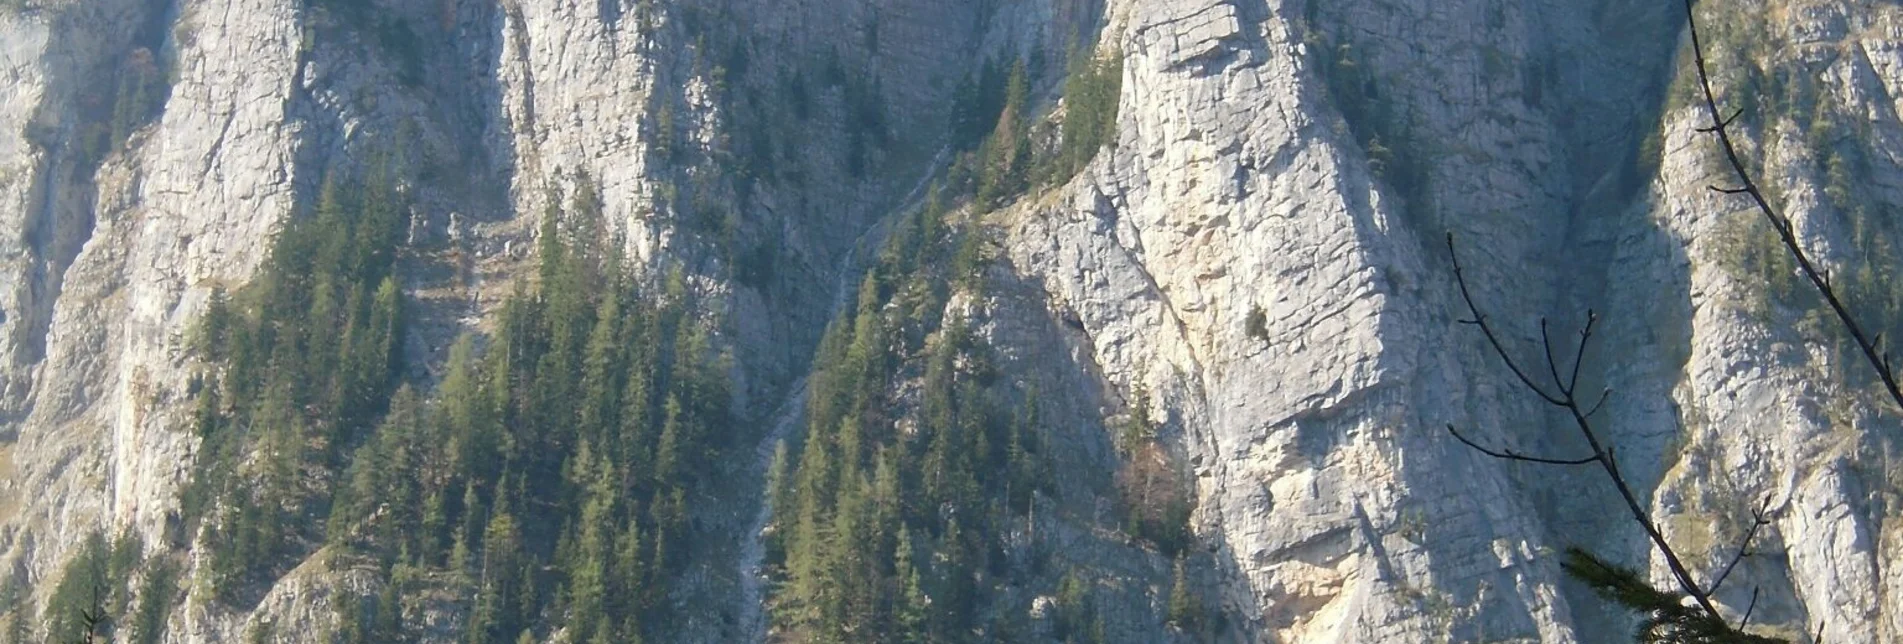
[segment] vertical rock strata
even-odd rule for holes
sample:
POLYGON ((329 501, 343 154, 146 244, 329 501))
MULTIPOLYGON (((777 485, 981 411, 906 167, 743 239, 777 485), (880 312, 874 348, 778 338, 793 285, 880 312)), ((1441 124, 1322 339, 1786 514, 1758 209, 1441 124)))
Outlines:
MULTIPOLYGON (((1903 635, 1895 449, 1898 417, 1811 304, 1754 212, 1704 188, 1725 181, 1684 78, 1678 7, 1634 0, 1177 0, 566 2, 369 3, 416 36, 399 47, 318 3, 285 0, 0 2, 0 434, 0 570, 42 598, 86 531, 130 529, 161 543, 197 445, 188 427, 195 366, 186 335, 214 289, 243 286, 284 221, 306 210, 327 175, 363 172, 375 155, 401 148, 413 223, 400 273, 418 316, 406 345, 415 377, 426 381, 457 333, 476 327, 530 266, 540 214, 589 182, 643 275, 682 274, 725 321, 746 419, 767 419, 801 375, 857 257, 946 164, 955 89, 989 57, 1024 53, 1049 65, 1033 102, 1057 108, 1064 48, 1094 41, 1125 56, 1115 143, 1063 185, 1044 187, 986 219, 1004 248, 983 301, 965 303, 1007 363, 1055 384, 1050 422, 1096 431, 1147 391, 1152 415, 1196 482, 1195 529, 1218 563, 1228 627, 1245 639, 1282 642, 1613 641, 1630 629, 1558 570, 1554 552, 1577 543, 1624 562, 1646 561, 1649 550, 1598 473, 1498 463, 1453 441, 1446 424, 1521 451, 1569 455, 1583 448, 1567 423, 1519 388, 1463 318, 1441 238, 1455 232, 1478 294, 1519 354, 1537 362, 1539 317, 1569 338, 1589 307, 1605 318, 1582 370, 1588 390, 1614 389, 1598 421, 1669 536, 1703 575, 1724 563, 1751 501, 1768 497, 1777 518, 1719 600, 1739 610, 1762 588, 1754 623, 1791 635, 1824 621, 1829 642, 1883 642, 1903 635), (119 107, 152 69, 167 80, 151 111, 119 107), (771 276, 742 281, 731 265, 741 256, 770 257, 771 276)), ((1875 0, 1751 0, 1708 16, 1726 100, 1747 106, 1746 149, 1814 252, 1873 299, 1894 288, 1855 274, 1891 227, 1870 224, 1903 203, 1903 13, 1875 0)), ((167 641, 229 641, 264 620, 316 638, 336 587, 367 588, 363 574, 331 571, 322 552, 291 571, 246 615, 181 606, 167 641)), ((1070 526, 1058 529, 1077 556, 1160 584, 1168 568, 1070 526)), ((715 641, 738 581, 711 579, 686 591, 707 610, 681 637, 715 641)), ((738 544, 748 520, 709 514, 709 531, 738 544)), ((1096 468, 1109 456, 1092 452, 1059 463, 1096 468)))

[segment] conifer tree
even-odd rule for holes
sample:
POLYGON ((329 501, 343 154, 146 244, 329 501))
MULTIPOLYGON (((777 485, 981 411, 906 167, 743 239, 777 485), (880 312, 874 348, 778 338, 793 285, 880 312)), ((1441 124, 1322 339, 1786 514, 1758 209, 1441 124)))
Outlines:
POLYGON ((649 584, 650 571, 644 548, 641 529, 634 519, 630 519, 622 529, 617 540, 612 582, 617 589, 615 596, 618 600, 610 603, 618 609, 614 613, 621 616, 620 631, 623 637, 632 639, 637 637, 641 630, 640 616, 652 606, 654 595, 649 584))
POLYGON ((369 631, 369 641, 391 643, 404 641, 402 605, 400 599, 399 584, 393 573, 391 580, 378 593, 372 625, 369 631))
POLYGON ((926 624, 930 601, 924 592, 920 573, 914 561, 915 549, 909 528, 900 526, 895 551, 894 577, 898 585, 898 592, 895 598, 894 619, 895 626, 894 641, 909 644, 927 641, 926 624))
POLYGON ((45 611, 49 640, 60 642, 93 642, 108 636, 111 630, 108 602, 112 589, 107 560, 110 555, 110 546, 103 534, 95 531, 83 540, 76 553, 68 559, 60 578, 48 600, 45 611))
POLYGON ((478 589, 467 630, 471 643, 506 642, 506 634, 522 628, 518 618, 524 586, 521 574, 524 568, 521 550, 521 534, 508 505, 499 502, 484 532, 481 560, 477 573, 478 589))
POLYGON ((1175 560, 1168 606, 1168 615, 1170 623, 1182 630, 1194 634, 1201 632, 1202 610, 1200 601, 1191 587, 1186 575, 1184 559, 1180 556, 1175 560))

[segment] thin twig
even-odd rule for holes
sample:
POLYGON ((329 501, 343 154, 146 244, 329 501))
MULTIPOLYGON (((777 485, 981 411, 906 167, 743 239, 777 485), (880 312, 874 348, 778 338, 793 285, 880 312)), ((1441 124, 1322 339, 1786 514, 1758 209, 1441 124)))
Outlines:
POLYGON ((1554 384, 1559 390, 1562 396, 1571 396, 1572 392, 1560 375, 1557 362, 1552 351, 1552 344, 1548 331, 1548 321, 1543 316, 1540 320, 1540 333, 1547 363, 1548 369, 1554 384))
POLYGON ((1759 595, 1760 587, 1754 587, 1752 593, 1751 599, 1738 625, 1737 630, 1744 630, 1755 608, 1759 595))
POLYGON ((1528 388, 1550 404, 1563 405, 1563 400, 1547 392, 1532 381, 1507 352, 1474 302, 1464 277, 1463 270, 1454 251, 1454 241, 1452 233, 1448 233, 1447 240, 1450 255, 1453 259, 1453 270, 1463 298, 1474 318, 1462 322, 1478 326, 1485 337, 1515 376, 1528 388))
POLYGON ((1582 465, 1591 464, 1599 461, 1600 457, 1596 455, 1578 459, 1561 459, 1537 457, 1521 454, 1510 449, 1493 450, 1483 446, 1461 434, 1453 425, 1449 424, 1447 429, 1456 439, 1474 449, 1492 457, 1507 460, 1513 460, 1556 465, 1582 465))
POLYGON ((1581 369, 1588 344, 1593 334, 1594 328, 1598 319, 1596 313, 1588 308, 1586 324, 1580 333, 1580 340, 1575 353, 1571 375, 1566 394, 1570 397, 1576 391, 1581 369))
POLYGON ((1595 415, 1602 407, 1609 397, 1612 390, 1609 386, 1602 391, 1602 394, 1597 402, 1589 408, 1585 415, 1589 418, 1595 415))
POLYGON ((1767 497, 1758 508, 1753 510, 1753 523, 1744 536, 1738 546, 1737 551, 1711 583, 1706 590, 1707 595, 1715 595, 1722 584, 1729 576, 1741 560, 1752 555, 1750 546, 1760 529, 1770 523, 1768 512, 1771 498, 1767 497))

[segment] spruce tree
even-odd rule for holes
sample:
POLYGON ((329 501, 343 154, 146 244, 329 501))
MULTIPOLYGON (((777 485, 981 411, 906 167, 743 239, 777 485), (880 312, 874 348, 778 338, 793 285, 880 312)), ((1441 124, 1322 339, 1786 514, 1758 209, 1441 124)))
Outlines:
POLYGON ((610 605, 614 607, 613 613, 621 617, 620 631, 624 637, 632 638, 641 631, 640 616, 650 608, 657 596, 652 590, 648 581, 650 573, 640 527, 634 519, 629 519, 618 535, 611 582, 616 591, 610 605))
POLYGON ((96 531, 89 534, 66 563, 45 608, 44 620, 48 623, 48 637, 52 642, 92 642, 109 634, 111 625, 107 602, 112 591, 108 573, 109 544, 102 533, 96 531))
POLYGON ((520 532, 507 504, 499 503, 483 534, 481 563, 477 572, 478 589, 468 628, 470 640, 477 643, 505 642, 507 633, 515 632, 522 627, 518 617, 524 587, 520 532))
POLYGON ((370 641, 395 644, 404 640, 402 606, 400 596, 399 581, 393 573, 391 580, 378 592, 372 624, 369 630, 370 641))
POLYGON ((894 559, 894 576, 899 590, 895 598, 894 617, 895 630, 893 641, 910 644, 928 641, 926 627, 930 601, 924 591, 919 570, 914 562, 915 548, 909 528, 901 526, 898 533, 894 559))
POLYGON ((1191 587, 1186 575, 1184 559, 1180 556, 1175 560, 1168 606, 1168 621, 1179 629, 1194 634, 1200 634, 1203 612, 1199 598, 1191 587))

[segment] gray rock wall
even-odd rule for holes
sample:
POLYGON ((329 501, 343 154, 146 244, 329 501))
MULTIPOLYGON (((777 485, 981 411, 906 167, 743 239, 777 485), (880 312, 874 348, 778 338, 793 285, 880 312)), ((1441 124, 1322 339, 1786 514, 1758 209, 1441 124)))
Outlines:
MULTIPOLYGON (((1830 642, 1887 642, 1901 630, 1893 512, 1903 492, 1891 473, 1897 411, 1869 390, 1801 299, 1766 297, 1791 271, 1741 260, 1769 231, 1740 204, 1703 189, 1725 179, 1684 93, 1676 6, 1632 1, 1177 0, 576 2, 448 1, 378 5, 418 34, 413 48, 393 47, 339 14, 284 0, 22 3, 0 15, 0 338, 0 551, 19 582, 42 593, 84 531, 130 528, 160 542, 196 445, 184 425, 194 370, 184 336, 213 288, 243 285, 279 227, 330 173, 359 173, 379 150, 405 149, 404 187, 416 203, 404 283, 420 310, 408 349, 423 379, 454 337, 482 321, 530 261, 539 214, 588 176, 645 274, 680 270, 728 321, 748 417, 766 418, 799 376, 858 247, 943 164, 951 92, 988 57, 1098 41, 1126 55, 1117 142, 1076 178, 993 216, 1005 245, 999 290, 978 304, 1001 351, 1073 391, 1053 413, 1094 431, 1142 388, 1197 481, 1196 527, 1215 553, 1234 634, 1261 641, 1616 641, 1627 627, 1558 571, 1553 552, 1575 543, 1632 563, 1650 552, 1598 474, 1497 463, 1451 440, 1449 422, 1497 445, 1561 454, 1582 448, 1568 426, 1519 388, 1462 318, 1441 235, 1456 232, 1478 296, 1526 360, 1538 359, 1538 317, 1568 336, 1591 307, 1604 317, 1584 371, 1589 390, 1615 389, 1599 423, 1671 538, 1704 575, 1724 562, 1742 510, 1768 495, 1777 519, 1720 600, 1737 609, 1763 587, 1755 621, 1791 634, 1823 621, 1830 642), (172 78, 162 111, 112 134, 112 96, 93 81, 138 70, 142 47, 172 78), (770 255, 775 274, 755 284, 736 279, 734 252, 770 255), (691 222, 711 205, 731 211, 734 235, 723 242, 691 222), (744 178, 717 168, 748 153, 769 171, 744 178), (856 125, 855 108, 881 107, 882 133, 856 125), (1267 337, 1252 336, 1244 321, 1259 308, 1267 337), (112 145, 88 144, 103 121, 112 145)), ((1728 97, 1775 96, 1747 117, 1749 152, 1815 252, 1848 275, 1863 259, 1853 201, 1879 216, 1903 201, 1903 51, 1896 7, 1872 0, 1755 0, 1712 20, 1719 64, 1760 74, 1722 74, 1728 97)), ((255 615, 180 608, 170 641, 224 641, 268 620, 289 641, 321 630, 328 587, 369 583, 325 567, 320 554, 281 581, 255 615)), ((1122 550, 1100 543, 1078 547, 1080 560, 1115 561, 1122 550)), ((688 592, 710 605, 736 590, 712 580, 688 592)), ((685 637, 721 639, 713 608, 685 637)), ((1132 575, 1168 574, 1159 562, 1135 562, 1132 575)))

